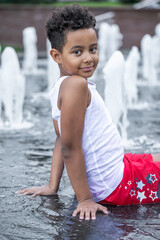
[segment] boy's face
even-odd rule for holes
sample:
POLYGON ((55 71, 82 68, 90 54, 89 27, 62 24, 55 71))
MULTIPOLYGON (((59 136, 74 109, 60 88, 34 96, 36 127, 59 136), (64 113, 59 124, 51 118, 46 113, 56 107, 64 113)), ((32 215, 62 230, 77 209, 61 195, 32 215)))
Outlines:
POLYGON ((95 30, 91 28, 87 29, 82 29, 67 33, 67 41, 63 48, 62 54, 61 52, 60 55, 60 60, 59 64, 61 73, 61 76, 72 75, 78 75, 83 77, 87 79, 87 78, 91 77, 95 70, 97 66, 99 60, 98 53, 97 38, 95 30))

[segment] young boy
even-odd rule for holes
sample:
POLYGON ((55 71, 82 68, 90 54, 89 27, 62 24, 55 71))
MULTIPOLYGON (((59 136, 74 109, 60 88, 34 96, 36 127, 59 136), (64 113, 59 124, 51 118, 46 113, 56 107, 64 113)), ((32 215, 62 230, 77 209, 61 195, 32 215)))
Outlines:
MULTIPOLYGON (((52 113, 53 121, 57 138, 53 153, 50 180, 48 185, 21 190, 17 193, 24 194, 32 194, 31 198, 40 195, 52 195, 57 192, 65 163, 67 172, 76 195, 79 204, 73 213, 73 217, 80 213, 80 219, 95 219, 97 210, 107 213, 107 208, 95 202, 107 203, 119 205, 146 203, 151 202, 149 190, 143 191, 144 186, 152 182, 157 182, 154 191, 158 191, 158 184, 160 181, 160 163, 153 163, 153 160, 160 161, 160 155, 153 156, 150 154, 133 154, 124 154, 124 152, 119 134, 111 119, 102 99, 97 92, 94 84, 86 80, 94 73, 98 63, 98 55, 97 38, 95 28, 95 18, 89 13, 87 9, 78 5, 73 5, 64 8, 55 10, 52 16, 48 21, 46 27, 48 37, 51 43, 52 49, 50 53, 52 57, 58 64, 60 69, 61 75, 50 93, 50 97, 52 108, 52 113), (153 173, 155 177, 153 180, 153 173)), ((156 195, 153 202, 160 202, 160 196, 156 195)))

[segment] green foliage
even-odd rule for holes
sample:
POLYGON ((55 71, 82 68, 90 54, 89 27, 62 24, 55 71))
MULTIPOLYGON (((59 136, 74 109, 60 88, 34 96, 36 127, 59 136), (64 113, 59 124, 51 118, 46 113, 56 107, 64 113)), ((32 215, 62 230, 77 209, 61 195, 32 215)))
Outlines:
POLYGON ((40 4, 44 3, 45 4, 50 3, 54 3, 58 1, 54 0, 22 0, 24 1, 20 0, 1 0, 0 3, 3 4, 1 3, 6 4, 40 4))
POLYGON ((73 1, 63 0, 65 1, 53 0, 18 0, 0 0, 0 4, 31 4, 46 5, 59 6, 57 7, 62 6, 70 4, 77 3, 84 6, 91 7, 106 7, 123 6, 127 3, 128 4, 132 2, 132 3, 136 1, 137 0, 129 0, 113 1, 105 0, 107 1, 102 0, 96 1, 98 0, 90 0, 86 1, 82 0, 73 1))
POLYGON ((140 1, 138 0, 121 0, 122 3, 127 4, 134 4, 140 1))
POLYGON ((1 48, 1 52, 6 48, 4 47, 8 47, 9 46, 14 48, 16 52, 22 52, 23 50, 23 48, 22 47, 9 44, 0 43, 1 48))

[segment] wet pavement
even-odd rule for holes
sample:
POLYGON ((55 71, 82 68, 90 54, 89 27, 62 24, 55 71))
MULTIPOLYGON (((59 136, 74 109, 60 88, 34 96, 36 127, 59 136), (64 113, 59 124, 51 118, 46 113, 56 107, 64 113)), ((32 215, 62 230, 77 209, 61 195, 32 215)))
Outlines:
MULTIPOLYGON (((0 227, 0 240, 20 240, 24 239, 29 240, 33 239, 38 240, 51 240, 55 239, 74 240, 116 240, 120 239, 127 240, 138 240, 142 239, 147 240, 156 240, 160 239, 160 204, 150 205, 144 205, 121 207, 108 206, 109 215, 98 213, 95 221, 88 221, 80 220, 72 217, 72 213, 75 208, 77 203, 71 185, 65 172, 62 179, 58 195, 47 197, 41 196, 31 199, 27 196, 17 196, 15 192, 24 187, 47 184, 50 174, 51 158, 56 136, 53 130, 51 115, 51 108, 46 89, 47 85, 46 75, 41 76, 28 76, 26 83, 26 92, 24 108, 24 116, 25 122, 19 130, 10 130, 0 129, 0 227)), ((130 124, 128 128, 128 139, 133 141, 125 149, 126 152, 159 152, 160 146, 160 86, 152 87, 143 84, 138 86, 139 94, 139 103, 144 102, 148 103, 147 108, 133 109, 129 110, 128 117, 130 124)), ((103 95, 103 82, 100 78, 96 83, 101 94, 103 95)))

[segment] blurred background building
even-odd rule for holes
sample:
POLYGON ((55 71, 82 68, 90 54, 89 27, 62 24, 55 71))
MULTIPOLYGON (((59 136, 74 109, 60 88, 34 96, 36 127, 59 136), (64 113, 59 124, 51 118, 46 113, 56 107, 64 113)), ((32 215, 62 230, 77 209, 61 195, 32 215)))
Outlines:
MULTIPOLYGON (((22 0, 0 0, 0 44, 3 48, 8 45, 12 46, 18 51, 22 51, 23 47, 22 32, 24 28, 29 27, 35 27, 37 35, 38 40, 37 44, 39 53, 40 54, 46 51, 46 40, 45 25, 48 17, 56 6, 59 6, 70 3, 68 0, 22 0)), ((155 25, 160 22, 160 1, 156 0, 145 0, 141 1, 135 0, 124 0, 118 1, 114 0, 108 1, 89 1, 91 0, 86 1, 80 0, 82 1, 73 1, 74 3, 78 3, 86 5, 92 11, 95 16, 109 12, 114 13, 114 17, 109 22, 119 24, 120 30, 124 37, 123 40, 123 44, 122 48, 127 49, 134 45, 140 47, 140 41, 145 34, 153 35, 155 25)))

